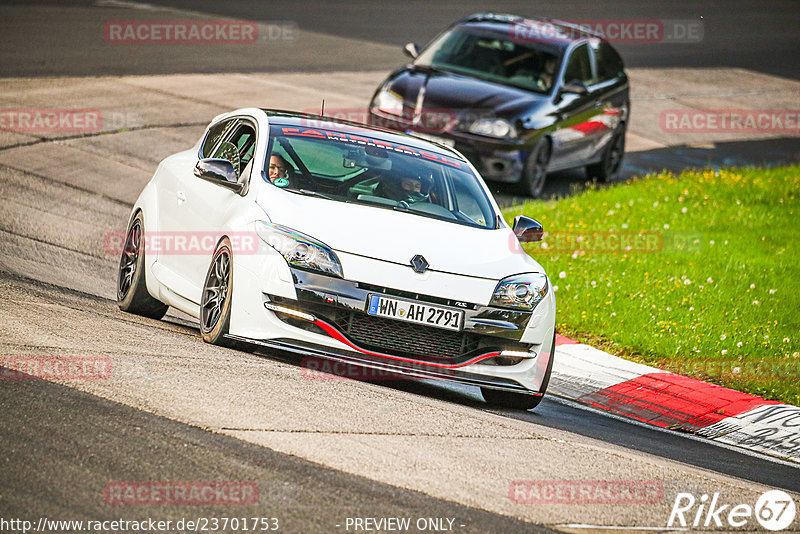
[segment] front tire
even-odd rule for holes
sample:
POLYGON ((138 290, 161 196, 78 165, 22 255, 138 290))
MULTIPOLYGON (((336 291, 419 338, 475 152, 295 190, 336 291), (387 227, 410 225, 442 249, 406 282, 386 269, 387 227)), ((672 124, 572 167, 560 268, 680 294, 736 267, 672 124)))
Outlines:
POLYGON ((205 279, 201 300, 200 321, 200 329, 203 340, 214 345, 233 346, 233 343, 224 336, 229 333, 231 309, 233 272, 232 274, 232 250, 230 240, 226 237, 218 243, 205 279))
POLYGON ((522 178, 519 184, 520 192, 524 195, 534 198, 538 198, 542 195, 546 181, 547 169, 551 154, 550 143, 546 138, 542 138, 537 144, 531 152, 526 161, 523 169, 522 178))
POLYGON ((625 145, 626 128, 623 124, 614 134, 608 145, 604 151, 602 160, 595 164, 588 165, 586 168, 587 178, 591 179, 595 177, 598 181, 607 182, 620 170, 624 155, 625 145))
POLYGON ((132 220, 127 231, 118 271, 117 300, 119 308, 123 311, 155 319, 162 319, 169 307, 151 296, 146 287, 145 260, 144 219, 140 210, 132 220))
POLYGON ((540 395, 529 394, 510 392, 481 387, 481 392, 484 399, 489 405, 518 410, 529 410, 538 406, 543 398, 548 386, 552 371, 555 349, 555 335, 554 333, 552 344, 552 351, 541 386, 540 395))

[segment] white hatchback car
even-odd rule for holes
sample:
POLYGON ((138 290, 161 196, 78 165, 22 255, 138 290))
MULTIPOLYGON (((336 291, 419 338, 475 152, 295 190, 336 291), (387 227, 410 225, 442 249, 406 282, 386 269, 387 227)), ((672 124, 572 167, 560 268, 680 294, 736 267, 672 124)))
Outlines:
POLYGON ((203 340, 219 345, 248 343, 409 377, 451 380, 478 386, 488 403, 527 410, 538 404, 548 385, 554 352, 555 297, 542 267, 522 250, 518 242, 541 240, 542 227, 532 219, 517 217, 512 230, 504 221, 488 189, 472 165, 457 151, 419 138, 313 115, 248 108, 217 116, 194 147, 164 159, 134 205, 126 234, 119 271, 118 300, 121 310, 161 319, 170 305, 199 319, 203 340))

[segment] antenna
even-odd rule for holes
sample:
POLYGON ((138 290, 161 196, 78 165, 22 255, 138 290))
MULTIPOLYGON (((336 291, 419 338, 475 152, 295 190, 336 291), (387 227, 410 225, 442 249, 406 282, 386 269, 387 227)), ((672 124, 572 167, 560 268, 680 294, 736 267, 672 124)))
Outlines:
POLYGON ((326 100, 322 99, 321 110, 320 116, 324 116, 324 111, 325 101, 326 100))

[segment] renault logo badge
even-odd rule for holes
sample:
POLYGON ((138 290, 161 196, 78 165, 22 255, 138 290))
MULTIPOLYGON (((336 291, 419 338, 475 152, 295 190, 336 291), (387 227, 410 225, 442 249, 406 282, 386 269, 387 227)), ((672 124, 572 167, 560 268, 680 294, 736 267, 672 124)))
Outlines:
POLYGON ((418 273, 423 273, 428 269, 429 265, 426 259, 421 255, 417 254, 411 259, 410 263, 414 271, 418 273))

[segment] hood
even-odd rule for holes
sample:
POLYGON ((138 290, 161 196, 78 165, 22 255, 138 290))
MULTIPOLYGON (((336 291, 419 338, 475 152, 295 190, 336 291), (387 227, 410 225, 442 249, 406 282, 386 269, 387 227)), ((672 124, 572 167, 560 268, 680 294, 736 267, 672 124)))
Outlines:
POLYGON ((544 272, 540 265, 521 250, 511 229, 506 227, 494 230, 482 229, 383 208, 334 201, 297 194, 275 188, 265 188, 257 201, 274 223, 289 227, 321 241, 336 251, 409 266, 411 258, 418 254, 423 255, 430 265, 429 270, 497 280, 511 275, 528 272, 544 272))
POLYGON ((415 110, 419 93, 423 89, 423 110, 427 112, 450 113, 460 114, 472 112, 495 115, 510 119, 529 112, 533 109, 549 101, 549 96, 472 77, 446 72, 415 67, 409 67, 398 72, 388 79, 385 87, 403 97, 405 109, 411 113, 415 110))

